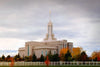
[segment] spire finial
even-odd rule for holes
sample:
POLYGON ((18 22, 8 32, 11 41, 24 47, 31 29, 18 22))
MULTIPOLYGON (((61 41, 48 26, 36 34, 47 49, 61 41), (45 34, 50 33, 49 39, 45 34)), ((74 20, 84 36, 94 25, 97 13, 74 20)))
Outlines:
POLYGON ((51 10, 49 10, 49 21, 51 21, 51 10))

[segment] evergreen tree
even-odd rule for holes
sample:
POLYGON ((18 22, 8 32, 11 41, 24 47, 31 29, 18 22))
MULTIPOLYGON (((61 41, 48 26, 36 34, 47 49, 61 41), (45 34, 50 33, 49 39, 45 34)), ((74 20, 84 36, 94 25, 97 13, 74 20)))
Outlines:
POLYGON ((41 53, 40 61, 44 61, 44 57, 41 53))
POLYGON ((22 59, 24 62, 25 58, 24 55, 22 59))
POLYGON ((69 53, 69 49, 65 55, 65 61, 71 61, 72 60, 72 56, 70 52, 69 53))
POLYGON ((18 55, 15 55, 14 57, 15 61, 17 61, 18 55))
POLYGON ((7 58, 10 58, 10 55, 8 55, 7 58))
POLYGON ((3 54, 2 56, 2 60, 4 61, 5 60, 5 56, 3 54))
POLYGON ((19 59, 21 59, 19 54, 14 56, 15 61, 19 61, 19 59))
POLYGON ((59 61, 60 59, 58 54, 54 54, 52 57, 52 61, 59 61))
POLYGON ((37 58, 35 54, 35 52, 32 57, 32 60, 33 62, 37 60, 37 58))
POLYGON ((96 56, 93 60, 93 61, 97 61, 97 57, 96 56))
POLYGON ((20 55, 18 53, 17 58, 20 58, 20 55))
POLYGON ((29 56, 25 56, 24 61, 29 61, 29 56))
POLYGON ((48 56, 49 60, 52 61, 53 61, 53 54, 52 56, 51 51, 49 51, 48 56))

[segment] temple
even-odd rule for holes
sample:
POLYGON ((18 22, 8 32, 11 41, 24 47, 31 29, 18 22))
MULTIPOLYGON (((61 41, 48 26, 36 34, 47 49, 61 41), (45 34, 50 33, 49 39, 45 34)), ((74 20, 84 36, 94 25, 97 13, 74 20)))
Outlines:
POLYGON ((64 48, 69 48, 71 52, 73 49, 73 43, 71 42, 67 42, 67 40, 58 40, 54 37, 53 30, 53 25, 50 19, 49 22, 47 26, 47 31, 46 38, 43 38, 45 39, 41 42, 37 42, 33 41, 25 42, 25 47, 23 47, 19 48, 18 52, 21 57, 30 56, 32 56, 34 53, 37 57, 38 59, 41 55, 45 56, 51 51, 52 54, 56 54, 56 53, 60 54, 60 50, 64 48))

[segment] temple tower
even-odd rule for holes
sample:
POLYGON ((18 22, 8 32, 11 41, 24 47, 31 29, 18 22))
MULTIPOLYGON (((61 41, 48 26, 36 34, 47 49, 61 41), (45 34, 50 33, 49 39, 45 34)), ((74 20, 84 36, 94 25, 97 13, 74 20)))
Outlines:
MULTIPOLYGON (((44 41, 53 41, 56 40, 56 38, 54 38, 54 34, 53 34, 53 25, 50 19, 50 15, 49 15, 49 23, 48 22, 47 31, 49 32, 46 34, 46 38, 44 39, 44 41)), ((51 14, 51 13, 50 13, 51 14)))

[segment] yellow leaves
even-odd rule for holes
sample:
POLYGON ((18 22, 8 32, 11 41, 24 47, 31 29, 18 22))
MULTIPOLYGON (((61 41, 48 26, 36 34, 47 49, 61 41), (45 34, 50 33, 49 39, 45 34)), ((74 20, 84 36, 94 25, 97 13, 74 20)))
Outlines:
POLYGON ((64 54, 65 55, 66 54, 68 50, 71 52, 72 57, 77 55, 81 53, 82 48, 76 47, 75 49, 74 47, 72 51, 68 49, 69 48, 64 48, 60 50, 60 55, 64 54))
POLYGON ((60 56, 62 54, 66 54, 68 50, 68 48, 64 48, 60 50, 60 56))
POLYGON ((92 58, 93 59, 94 59, 99 56, 100 58, 100 51, 94 51, 91 56, 92 58))
POLYGON ((78 48, 73 48, 72 56, 73 56, 77 55, 81 53, 81 48, 77 47, 78 48))

